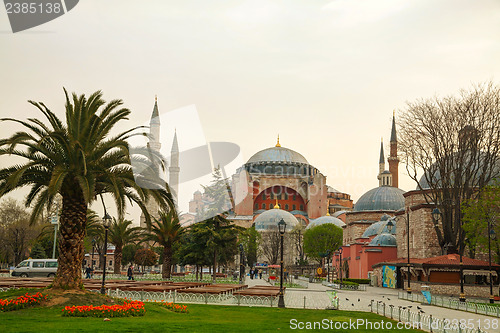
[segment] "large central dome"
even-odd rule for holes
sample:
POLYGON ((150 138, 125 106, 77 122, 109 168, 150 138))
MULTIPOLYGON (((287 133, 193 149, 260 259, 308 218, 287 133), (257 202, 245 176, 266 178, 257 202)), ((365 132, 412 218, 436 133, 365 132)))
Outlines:
POLYGON ((309 164, 307 160, 299 153, 287 148, 281 147, 272 147, 260 151, 255 154, 249 159, 247 163, 270 162, 292 162, 296 163, 309 164))

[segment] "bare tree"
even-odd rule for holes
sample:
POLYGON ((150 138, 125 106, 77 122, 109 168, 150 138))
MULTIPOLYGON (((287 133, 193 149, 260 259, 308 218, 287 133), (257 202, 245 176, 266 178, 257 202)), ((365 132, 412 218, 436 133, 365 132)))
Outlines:
POLYGON ((464 252, 464 232, 462 226, 463 214, 461 208, 462 203, 475 197, 487 184, 500 175, 500 88, 490 82, 485 84, 476 85, 472 89, 460 91, 459 95, 440 98, 423 99, 409 104, 399 119, 399 149, 409 175, 418 185, 424 196, 427 203, 439 208, 443 217, 438 221, 434 221, 434 229, 443 252, 464 252))
POLYGON ((266 259, 267 259, 268 263, 273 265, 277 264, 280 252, 280 234, 278 230, 272 230, 268 231, 262 232, 261 252, 266 259))

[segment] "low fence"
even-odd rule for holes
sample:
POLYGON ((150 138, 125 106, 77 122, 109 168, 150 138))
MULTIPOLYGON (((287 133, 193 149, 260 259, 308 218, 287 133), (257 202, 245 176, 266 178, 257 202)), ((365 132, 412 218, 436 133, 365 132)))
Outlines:
MULTIPOLYGON (((466 302, 461 302, 457 299, 450 297, 437 296, 431 295, 431 304, 434 305, 452 309, 458 310, 500 318, 500 307, 487 305, 488 304, 479 304, 474 302, 464 301, 466 302)), ((426 298, 422 294, 418 293, 399 292, 397 298, 411 301, 429 304, 426 298)))
POLYGON ((345 290, 362 291, 366 291, 367 289, 367 285, 363 284, 355 285, 350 285, 334 283, 330 283, 325 281, 323 281, 322 285, 330 287, 334 289, 341 290, 345 290))
MULTIPOLYGON (((212 276, 208 275, 208 274, 203 276, 203 279, 199 279, 197 280, 195 276, 190 275, 186 276, 172 276, 167 279, 163 279, 160 274, 146 274, 142 275, 134 276, 134 279, 138 281, 161 281, 184 282, 203 282, 212 283, 212 276)), ((216 278, 217 283, 232 284, 239 284, 239 280, 231 278, 216 278)), ((127 280, 128 278, 127 276, 115 274, 110 274, 106 273, 106 279, 115 280, 127 280)), ((100 276, 94 276, 94 279, 102 279, 102 275, 100 276)))
MULTIPOLYGON (((166 292, 128 291, 117 290, 108 290, 108 295, 114 297, 151 302, 170 302, 185 303, 247 306, 277 307, 279 296, 252 296, 234 295, 231 293, 215 295, 206 293, 180 293, 176 291, 166 292)), ((332 308, 332 302, 325 291, 319 292, 308 291, 307 294, 303 292, 287 290, 284 295, 285 307, 290 308, 317 309, 323 309, 332 308)))
POLYGON ((397 321, 399 322, 406 323, 405 328, 412 328, 425 330, 429 332, 444 333, 488 333, 478 327, 479 328, 473 328, 469 327, 467 322, 461 322, 457 320, 450 321, 452 320, 434 318, 430 313, 429 315, 419 312, 415 312, 408 309, 404 309, 401 307, 395 307, 391 305, 388 306, 380 301, 378 302, 372 300, 370 306, 370 311, 397 321))

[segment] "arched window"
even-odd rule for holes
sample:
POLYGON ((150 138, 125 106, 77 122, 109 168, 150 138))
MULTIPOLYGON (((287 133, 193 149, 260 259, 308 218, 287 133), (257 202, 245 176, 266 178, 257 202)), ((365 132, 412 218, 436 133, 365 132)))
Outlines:
POLYGON ((285 210, 289 211, 287 210, 289 210, 289 205, 287 204, 285 204, 285 210))
POLYGON ((293 201, 296 201, 296 195, 293 195, 293 201))
POLYGON ((255 210, 258 210, 258 204, 256 202, 255 206, 255 210))
POLYGON ((266 200, 266 193, 263 193, 262 196, 262 200, 266 200))
POLYGON ((296 205, 294 205, 296 204, 292 205, 292 210, 296 210, 296 205))
POLYGON ((274 192, 271 192, 270 195, 270 199, 273 200, 274 200, 274 192))
POLYGON ((264 203, 262 203, 262 209, 266 209, 266 204, 264 203))
POLYGON ((288 200, 288 194, 286 193, 284 194, 285 200, 288 200))
POLYGON ((304 207, 301 203, 300 208, 301 209, 299 210, 304 211, 304 207))

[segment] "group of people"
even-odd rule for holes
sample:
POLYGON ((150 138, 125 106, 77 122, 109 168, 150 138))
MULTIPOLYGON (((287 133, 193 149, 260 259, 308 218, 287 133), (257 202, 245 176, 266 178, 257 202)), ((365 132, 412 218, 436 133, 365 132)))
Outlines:
MULTIPOLYGON (((85 278, 87 279, 91 279, 92 277, 93 269, 89 264, 85 269, 85 274, 86 274, 85 278)), ((134 266, 130 265, 127 271, 127 274, 128 280, 134 280, 133 273, 134 266)))
POLYGON ((255 276, 255 279, 260 278, 258 279, 262 279, 262 271, 258 271, 260 270, 257 268, 252 268, 249 273, 250 274, 250 278, 253 279, 254 279, 255 276))

